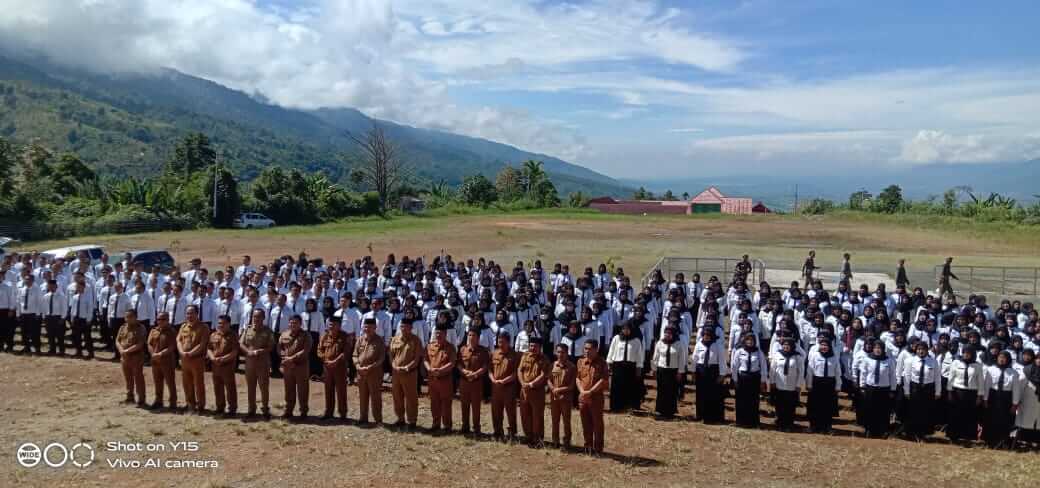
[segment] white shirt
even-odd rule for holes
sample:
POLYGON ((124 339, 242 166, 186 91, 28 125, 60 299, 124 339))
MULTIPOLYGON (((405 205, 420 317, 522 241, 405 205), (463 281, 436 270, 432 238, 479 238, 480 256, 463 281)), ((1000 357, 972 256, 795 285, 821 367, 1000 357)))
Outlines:
POLYGON ((1021 389, 1019 386, 1019 374, 1013 367, 1009 366, 1001 370, 996 364, 985 368, 985 382, 988 390, 997 391, 1012 391, 1012 403, 1016 405, 1020 403, 1020 397, 1021 389))
POLYGON ((929 355, 922 358, 915 354, 912 358, 908 359, 904 365, 903 370, 903 389, 905 394, 909 395, 911 390, 910 383, 927 385, 934 384, 934 392, 935 396, 940 396, 942 388, 941 382, 942 376, 942 367, 935 358, 929 355))
POLYGON ((716 339, 710 346, 705 346, 703 341, 698 340, 693 352, 689 357, 688 365, 689 369, 695 371, 700 366, 707 366, 718 365, 720 376, 724 376, 729 374, 729 369, 725 363, 723 346, 721 340, 716 339))
POLYGON ((384 339, 387 346, 389 346, 390 341, 392 338, 391 319, 388 313, 384 310, 377 311, 370 311, 363 316, 362 322, 363 324, 364 319, 375 318, 376 324, 375 333, 384 339))
POLYGON ((92 294, 88 292, 73 294, 69 301, 69 307, 68 314, 71 319, 81 319, 89 321, 93 319, 95 308, 95 302, 92 294))
POLYGON ((172 294, 167 298, 165 310, 170 316, 170 325, 178 325, 183 324, 186 320, 186 309, 190 301, 183 297, 179 297, 174 294, 172 294))
POLYGON ((110 295, 107 310, 109 319, 120 319, 124 318, 126 310, 130 309, 130 298, 124 293, 117 293, 113 291, 110 295))
POLYGON ((840 392, 841 382, 838 378, 841 373, 841 359, 839 354, 833 352, 829 358, 824 356, 817 349, 813 349, 808 356, 808 362, 806 370, 806 384, 808 389, 812 389, 814 378, 818 377, 822 378, 829 377, 835 379, 835 390, 840 392))
POLYGON ((855 366, 859 387, 887 387, 895 392, 897 385, 897 381, 895 361, 890 357, 886 356, 885 359, 878 360, 864 353, 855 366))
POLYGON ((949 380, 948 385, 950 389, 955 388, 965 390, 976 390, 979 397, 985 397, 986 393, 986 379, 985 368, 980 362, 976 361, 970 364, 965 363, 961 358, 953 361, 949 369, 949 380))
POLYGON ((686 373, 688 365, 688 347, 681 340, 676 340, 669 344, 660 339, 656 344, 652 358, 651 365, 654 370, 660 368, 677 369, 679 373, 686 373))
POLYGON ((217 323, 217 317, 215 303, 216 302, 208 296, 203 297, 197 297, 191 302, 199 308, 199 321, 204 322, 209 322, 211 325, 211 329, 215 330, 217 323))
POLYGON ((319 311, 315 311, 311 312, 305 312, 301 314, 302 324, 302 330, 309 332, 316 332, 319 334, 323 334, 325 330, 326 326, 325 320, 323 314, 319 311))
POLYGON ((769 383, 773 384, 775 388, 784 391, 798 391, 805 382, 804 356, 795 351, 788 358, 778 352, 771 356, 769 366, 769 383))
POLYGON ((612 340, 607 354, 606 361, 609 365, 615 362, 630 362, 635 363, 637 368, 642 368, 645 356, 644 352, 645 350, 639 338, 633 337, 627 341, 622 340, 621 336, 615 336, 612 340))
POLYGON ((355 307, 345 309, 339 309, 335 311, 333 315, 342 318, 342 323, 341 328, 344 333, 351 334, 361 334, 361 321, 362 319, 360 311, 355 307))
POLYGON ((229 299, 221 299, 217 301, 217 316, 226 315, 230 316, 230 323, 232 326, 241 324, 241 305, 239 301, 233 297, 229 299))
POLYGON ((144 321, 154 321, 156 315, 155 308, 155 304, 150 294, 143 292, 139 294, 136 293, 131 296, 131 302, 130 307, 136 311, 138 319, 144 321))
POLYGON ((738 382, 740 373, 759 373, 761 378, 761 383, 768 384, 769 378, 766 370, 767 364, 765 356, 760 349, 750 352, 742 347, 732 350, 730 362, 730 366, 734 383, 738 382))

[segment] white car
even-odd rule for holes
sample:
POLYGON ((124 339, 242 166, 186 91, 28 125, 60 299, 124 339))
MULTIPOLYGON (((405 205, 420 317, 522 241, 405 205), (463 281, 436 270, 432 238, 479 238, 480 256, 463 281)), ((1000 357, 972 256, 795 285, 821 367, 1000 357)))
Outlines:
POLYGON ((12 238, 8 237, 0 237, 0 259, 2 259, 6 253, 4 246, 16 241, 12 238))
POLYGON ((238 228, 243 228, 247 229, 254 228, 267 228, 272 227, 276 224, 273 220, 262 214, 256 213, 245 213, 233 220, 233 227, 238 228))
POLYGON ((80 252, 86 251, 90 257, 92 265, 100 263, 100 259, 104 252, 104 247, 97 245, 80 245, 75 246, 53 249, 41 252, 41 254, 53 260, 57 258, 64 258, 67 263, 71 262, 76 260, 80 252))

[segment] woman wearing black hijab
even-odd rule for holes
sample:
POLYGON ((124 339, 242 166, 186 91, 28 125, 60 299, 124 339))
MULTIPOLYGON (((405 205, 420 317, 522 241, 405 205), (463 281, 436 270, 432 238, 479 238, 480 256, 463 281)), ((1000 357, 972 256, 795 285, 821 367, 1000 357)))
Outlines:
POLYGON ((857 365, 857 374, 860 388, 863 394, 859 408, 863 409, 863 418, 865 434, 872 437, 879 437, 887 434, 892 410, 892 401, 897 383, 895 361, 886 354, 884 341, 876 340, 870 346, 869 354, 864 355, 857 365))
POLYGON ((986 371, 988 390, 983 419, 982 438, 990 448, 1005 448, 1010 447, 1010 433, 1014 425, 1015 416, 1020 400, 1019 378, 1018 373, 1012 366, 1011 354, 1006 351, 999 351, 994 365, 988 367, 986 371))
POLYGON ((949 439, 954 442, 973 442, 977 436, 979 411, 986 394, 985 372, 983 366, 976 359, 976 348, 971 344, 965 344, 960 351, 961 356, 950 365, 949 372, 949 396, 950 416, 946 434, 949 439))
POLYGON ((840 389, 841 364, 839 355, 833 350, 831 337, 827 335, 821 335, 816 348, 809 353, 806 373, 808 393, 807 411, 811 432, 826 433, 831 431, 833 419, 838 414, 837 407, 837 394, 840 389))
POLYGON ((1032 443, 1035 447, 1040 441, 1040 356, 1035 355, 1031 349, 1026 349, 1023 354, 1023 359, 1027 360, 1022 369, 1021 393, 1019 406, 1014 425, 1018 428, 1016 442, 1023 443, 1032 443))
POLYGON ((663 330, 661 339, 657 343, 654 349, 651 365, 655 372, 657 392, 655 411, 662 418, 671 419, 677 412, 679 386, 681 377, 685 375, 687 367, 688 344, 682 344, 678 341, 679 333, 677 328, 670 326, 663 330))
POLYGON ((760 393, 767 389, 769 381, 765 356, 759 348, 758 341, 753 334, 745 334, 742 339, 742 347, 734 349, 731 358, 732 379, 736 387, 735 403, 736 417, 737 426, 757 428, 760 423, 760 393))
POLYGON ((931 434, 935 420, 935 403, 940 399, 942 388, 941 379, 941 366, 934 357, 929 354, 929 347, 924 341, 917 341, 914 346, 914 355, 906 361, 903 373, 903 383, 904 393, 907 399, 907 410, 904 428, 906 435, 912 439, 921 439, 931 434))
POLYGON ((714 327, 704 327, 697 342, 689 361, 690 365, 695 374, 695 394, 696 414, 699 419, 706 423, 721 423, 724 419, 723 396, 722 386, 724 377, 730 372, 727 367, 721 340, 717 340, 714 327))
POLYGON ((619 412, 639 408, 642 400, 641 387, 641 372, 644 356, 644 348, 638 336, 632 332, 633 327, 631 321, 624 321, 621 327, 621 333, 612 339, 606 360, 611 369, 610 388, 610 412, 619 412))

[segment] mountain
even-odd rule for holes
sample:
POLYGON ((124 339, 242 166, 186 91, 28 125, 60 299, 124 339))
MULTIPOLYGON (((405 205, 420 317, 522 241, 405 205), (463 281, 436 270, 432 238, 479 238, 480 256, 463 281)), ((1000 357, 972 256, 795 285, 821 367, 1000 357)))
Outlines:
POLYGON ((457 184, 470 175, 480 172, 491 178, 506 164, 515 165, 528 159, 540 160, 562 196, 580 190, 587 194, 629 195, 632 189, 609 177, 550 156, 528 152, 512 146, 477 138, 372 119, 356 109, 340 108, 308 111, 284 108, 264 102, 260 97, 233 90, 211 81, 167 69, 154 74, 117 76, 97 74, 55 65, 39 59, 0 58, 0 136, 24 143, 33 139, 58 152, 73 151, 102 173, 120 176, 153 174, 160 169, 177 142, 190 131, 206 132, 224 160, 245 180, 253 178, 268 164, 325 172, 334 180, 345 181, 349 172, 349 157, 356 149, 348 133, 361 134, 377 122, 403 150, 419 179, 457 184))
POLYGON ((864 188, 876 196, 884 187, 893 184, 900 185, 905 198, 920 200, 935 196, 941 197, 945 190, 959 186, 970 186, 976 195, 987 195, 994 192, 1016 199, 1021 203, 1028 203, 1036 200, 1039 193, 1033 181, 1040 170, 1040 159, 1026 162, 933 165, 898 168, 881 166, 869 171, 856 171, 849 174, 821 174, 810 177, 787 177, 778 175, 738 176, 668 180, 646 180, 624 179, 619 181, 629 186, 642 186, 653 192, 662 192, 670 189, 677 196, 685 192, 695 195, 708 186, 715 186, 726 195, 749 197, 764 202, 767 206, 789 211, 793 206, 796 185, 799 200, 803 201, 814 198, 823 198, 841 202, 846 201, 851 193, 864 188))

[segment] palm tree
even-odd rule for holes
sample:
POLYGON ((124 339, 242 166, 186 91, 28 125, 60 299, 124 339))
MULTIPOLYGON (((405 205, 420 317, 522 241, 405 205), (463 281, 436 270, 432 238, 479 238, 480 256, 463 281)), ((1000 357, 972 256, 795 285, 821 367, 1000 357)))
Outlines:
POLYGON ((530 199, 536 196, 531 194, 538 188, 540 183, 547 177, 543 167, 543 161, 528 160, 522 163, 521 174, 521 185, 525 193, 530 199))

